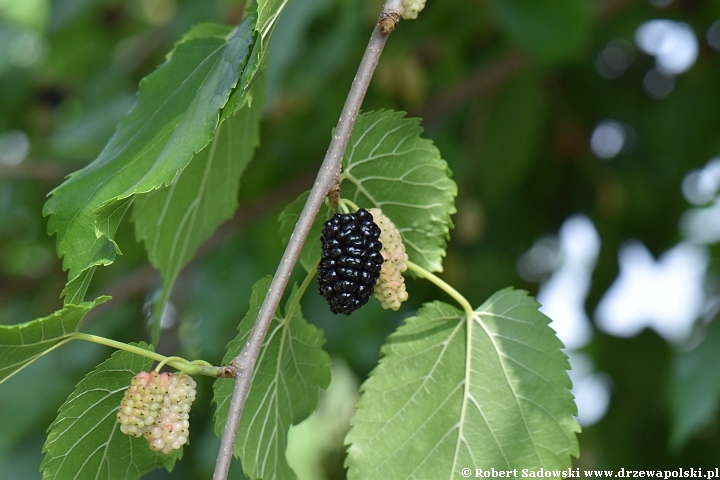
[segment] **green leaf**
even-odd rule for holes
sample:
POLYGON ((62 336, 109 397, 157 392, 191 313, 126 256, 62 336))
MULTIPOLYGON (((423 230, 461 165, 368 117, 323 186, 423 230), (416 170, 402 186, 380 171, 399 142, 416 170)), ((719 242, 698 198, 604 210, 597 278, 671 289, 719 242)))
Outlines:
POLYGON ((183 40, 166 62, 141 81, 136 107, 120 122, 117 130, 97 159, 86 167, 74 173, 61 185, 53 191, 44 208, 44 215, 49 216, 48 233, 58 233, 57 248, 71 281, 92 265, 106 265, 113 262, 117 249, 112 237, 128 198, 139 193, 146 193, 171 183, 192 158, 210 142, 219 120, 219 112, 227 102, 231 92, 240 78, 252 46, 254 17, 249 16, 230 37, 197 37, 183 40), (104 227, 98 228, 98 220, 108 221, 104 227))
POLYGON ((61 310, 55 312, 49 316, 21 324, 6 326, 0 325, 0 384, 37 359, 68 341, 71 334, 74 333, 85 315, 96 306, 105 302, 111 298, 103 295, 92 302, 88 302, 77 305, 67 305, 61 310))
POLYGON ((696 348, 688 352, 683 352, 678 355, 675 361, 671 379, 671 408, 673 424, 670 436, 670 446, 677 451, 694 435, 714 420, 720 405, 720 373, 717 369, 708 367, 720 364, 720 323, 716 320, 711 324, 706 337, 696 348))
MULTIPOLYGON (((241 459, 245 473, 251 478, 276 479, 285 480, 297 478, 286 461, 287 434, 290 426, 304 420, 317 406, 320 388, 327 388, 330 382, 329 355, 320 348, 325 342, 322 332, 304 320, 297 303, 298 293, 296 288, 287 303, 284 316, 275 315, 256 364, 238 432, 234 455, 241 459)), ((256 283, 253 289, 248 313, 240 323, 238 336, 229 343, 223 363, 227 364, 240 353, 246 343, 270 284, 271 278, 265 277, 256 283)), ((233 380, 217 379, 214 385, 214 401, 217 405, 215 420, 215 433, 220 435, 224 427, 234 386, 233 380)))
POLYGON ((457 186, 451 178, 447 163, 441 158, 440 153, 431 141, 420 137, 422 129, 419 125, 419 119, 404 119, 404 112, 378 111, 363 114, 358 117, 343 162, 340 188, 342 197, 350 199, 361 208, 379 207, 394 222, 401 232, 410 260, 430 271, 442 271, 442 259, 452 223, 450 217, 455 211, 454 199, 457 194, 457 186))
POLYGON ((228 103, 230 109, 223 114, 229 115, 242 106, 244 101, 243 96, 238 95, 238 91, 245 91, 256 79, 256 77, 264 72, 267 61, 271 37, 279 17, 289 0, 259 0, 251 8, 253 12, 257 11, 257 15, 258 19, 255 28, 259 41, 254 42, 253 47, 248 59, 247 64, 238 83, 238 87, 228 103))
MULTIPOLYGON (((145 357, 118 350, 107 360, 99 365, 82 380, 60 409, 58 416, 49 429, 49 433, 43 449, 45 457, 41 466, 44 479, 80 478, 129 480, 138 479, 145 473, 160 467, 172 469, 182 450, 169 455, 153 452, 143 437, 136 438, 123 434, 120 430, 116 414, 125 390, 130 384, 131 378, 140 371, 148 371, 152 366, 153 361, 145 357)), ((139 347, 152 351, 152 347, 140 342, 139 347)))
POLYGON ((153 340, 159 335, 159 320, 177 277, 181 270, 193 257, 198 247, 209 238, 220 224, 231 217, 237 207, 240 178, 259 142, 259 124, 263 106, 264 82, 256 82, 251 94, 253 101, 244 105, 235 115, 228 118, 220 124, 210 145, 195 156, 189 166, 181 172, 171 186, 136 197, 132 218, 135 223, 137 239, 144 241, 150 262, 161 271, 163 282, 162 293, 156 305, 152 327, 153 340))
POLYGON ((194 25, 186 32, 182 35, 181 39, 176 42, 173 49, 167 54, 166 58, 168 58, 174 54, 176 47, 185 42, 196 38, 211 37, 224 38, 232 33, 233 27, 229 25, 218 24, 216 23, 208 22, 206 23, 201 23, 194 25))
POLYGON ((501 90, 492 108, 487 128, 484 134, 479 154, 478 176, 483 193, 489 198, 497 200, 508 194, 512 194, 519 184, 529 173, 530 168, 536 157, 545 117, 546 102, 542 92, 538 86, 534 74, 519 76, 501 90))
POLYGON ((392 335, 382 350, 383 358, 361 389, 362 393, 346 442, 351 444, 348 451, 349 479, 428 478, 460 479, 463 467, 490 469, 536 468, 557 469, 571 467, 571 455, 578 455, 576 408, 571 394, 567 357, 561 352, 562 345, 548 325, 550 320, 537 310, 538 304, 524 292, 506 289, 496 293, 467 319, 458 309, 439 301, 427 304, 392 335))
POLYGON ((289 1, 290 0, 261 0, 257 2, 258 4, 258 14, 257 29, 264 41, 269 41, 272 30, 274 27, 280 14, 289 1))
POLYGON ((595 4, 589 0, 546 0, 541 2, 534 0, 496 0, 494 4, 497 18, 510 40, 530 52, 538 60, 543 63, 550 63, 570 57, 582 49, 591 32, 592 16, 595 4))
MULTIPOLYGON (((96 219, 96 237, 101 239, 104 235, 107 239, 113 240, 118 227, 124 216, 133 203, 134 197, 130 197, 111 203, 99 208, 95 211, 96 219)), ((110 242, 115 250, 115 254, 122 254, 118 246, 115 242, 110 242)))
POLYGON ((69 281, 65 286, 61 293, 61 297, 64 297, 64 304, 67 305, 71 304, 75 305, 82 302, 95 272, 95 265, 81 272, 81 274, 69 281))
MULTIPOLYGON (((404 119, 404 112, 380 111, 362 114, 358 118, 343 163, 344 170, 341 176, 341 196, 349 199, 362 208, 379 207, 400 228, 410 260, 431 271, 442 271, 442 259, 452 223, 450 217, 455 212, 454 199, 457 194, 457 186, 452 180, 446 163, 430 140, 419 138, 422 131, 417 119, 404 119)), ((323 223, 333 215, 333 209, 322 207, 310 232, 299 259, 300 264, 309 272, 320 259, 319 244, 323 223)), ((279 217, 281 238, 287 244, 310 192, 305 192, 285 208, 279 217)))

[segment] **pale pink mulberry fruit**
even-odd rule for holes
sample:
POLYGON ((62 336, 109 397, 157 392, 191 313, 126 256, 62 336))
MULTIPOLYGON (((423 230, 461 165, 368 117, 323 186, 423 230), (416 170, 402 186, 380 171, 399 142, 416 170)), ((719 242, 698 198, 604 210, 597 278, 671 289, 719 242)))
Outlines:
POLYGON ((152 450, 168 453, 179 448, 187 442, 189 431, 189 412, 196 395, 196 382, 186 374, 178 376, 173 373, 161 373, 153 372, 141 372, 134 376, 128 389, 126 390, 117 415, 123 433, 136 437, 143 436, 149 443, 152 450))
POLYGON ((379 278, 374 287, 374 293, 377 300, 381 302, 382 308, 397 310, 408 297, 404 280, 402 273, 406 271, 408 259, 400 232, 393 222, 376 207, 368 210, 372 215, 380 229, 380 241, 383 246, 380 252, 385 260, 381 269, 379 278))

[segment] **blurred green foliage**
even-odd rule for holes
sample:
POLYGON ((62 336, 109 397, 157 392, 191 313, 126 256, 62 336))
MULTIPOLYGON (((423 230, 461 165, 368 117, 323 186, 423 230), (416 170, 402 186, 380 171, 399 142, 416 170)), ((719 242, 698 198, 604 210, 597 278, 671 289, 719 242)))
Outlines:
MULTIPOLYGON (((477 306, 493 292, 510 284, 536 293, 538 285, 518 276, 516 261, 541 236, 554 233, 569 215, 583 212, 594 222, 603 243, 585 308, 591 314, 618 272, 617 253, 623 241, 638 237, 656 256, 679 242, 678 219, 688 207, 680 188, 684 176, 720 153, 720 54, 706 42, 706 33, 720 17, 720 3, 695 0, 675 0, 662 9, 645 0, 474 0, 460 3, 430 0, 417 21, 403 22, 389 40, 363 109, 395 108, 423 118, 423 125, 450 165, 459 188, 458 208, 443 277, 477 306), (642 86, 653 59, 633 46, 635 31, 644 21, 663 17, 689 24, 699 41, 698 59, 690 69, 674 78, 674 89, 664 98, 651 98, 642 86), (632 127, 634 144, 609 161, 600 161, 590 150, 590 137, 597 123, 610 118, 632 127), (598 58, 610 42, 622 38, 633 51, 632 60, 614 79, 599 74, 598 58)), ((229 0, 56 0, 0 0, 0 135, 0 247, 0 324, 15 324, 48 315, 62 306, 59 295, 66 280, 41 213, 46 194, 67 174, 94 159, 134 101, 138 81, 161 63, 174 42, 193 25, 205 21, 238 24, 244 4, 229 0), (29 146, 5 141, 15 131, 23 131, 29 146), (9 152, 21 150, 20 163, 9 152)), ((268 65, 268 92, 260 148, 242 180, 239 210, 180 275, 171 298, 178 322, 166 332, 157 350, 219 362, 249 304, 252 284, 274 270, 283 251, 276 218, 283 207, 312 184, 381 4, 380 0, 293 0, 276 28, 268 65)), ((689 345, 670 345, 650 329, 633 338, 617 338, 598 332, 585 350, 614 385, 606 417, 580 434, 580 468, 636 468, 717 467, 720 438, 718 414, 717 332, 697 351, 705 327, 700 321, 689 345), (673 433, 673 422, 682 422, 682 401, 699 412, 673 433)), ((25 370, 0 387, 0 478, 38 479, 44 433, 60 405, 86 373, 111 353, 105 348, 72 343, 25 370)), ((107 293, 115 298, 89 315, 82 330, 126 341, 148 340, 145 315, 161 281, 128 227, 117 232, 124 251, 113 266, 97 271, 88 298, 107 293)), ((383 339, 424 302, 443 297, 431 285, 409 281, 410 301, 398 312, 384 311, 374 302, 347 319, 334 317, 320 297, 308 296, 302 307, 307 319, 324 330, 329 354, 345 360, 359 381, 375 366, 383 339)), ((219 442, 211 432, 211 382, 200 380, 193 423, 207 428, 196 429, 182 461, 172 473, 154 472, 146 478, 210 479, 219 442)), ((342 446, 340 442, 321 460, 329 478, 342 478, 342 446)), ((718 247, 712 244, 708 293, 717 291, 718 247)))

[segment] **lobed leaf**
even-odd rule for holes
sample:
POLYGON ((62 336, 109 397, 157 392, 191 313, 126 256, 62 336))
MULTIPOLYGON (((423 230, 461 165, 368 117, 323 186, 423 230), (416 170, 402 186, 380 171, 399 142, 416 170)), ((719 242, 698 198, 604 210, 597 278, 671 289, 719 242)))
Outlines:
POLYGON ((442 271, 442 259, 452 223, 450 216, 456 212, 454 201, 458 187, 451 178, 447 164, 441 157, 439 151, 430 140, 421 137, 422 129, 419 124, 420 119, 406 119, 403 112, 378 111, 363 114, 358 117, 343 162, 343 172, 341 176, 341 195, 351 200, 362 208, 378 207, 392 220, 401 232, 410 260, 430 271, 442 271))
MULTIPOLYGON (((401 232, 410 260, 431 271, 442 271, 442 260, 452 224, 450 217, 455 211, 454 199, 457 194, 457 186, 451 178, 447 164, 431 141, 420 137, 422 130, 417 119, 405 119, 403 112, 380 111, 361 114, 358 118, 344 158, 340 185, 342 197, 350 199, 361 208, 379 207, 394 222, 401 232)), ((319 241, 323 222, 333 215, 332 209, 322 207, 312 228, 299 260, 302 266, 309 271, 320 259, 319 241)), ((309 193, 304 193, 284 209, 279 218, 281 239, 288 242, 309 193)))
POLYGON ((210 142, 219 120, 219 112, 225 105, 241 74, 252 48, 255 16, 249 15, 232 35, 184 38, 176 47, 169 59, 154 72, 141 81, 137 103, 133 109, 120 123, 117 130, 97 159, 87 166, 71 175, 65 182, 53 191, 44 208, 44 215, 49 216, 48 233, 57 233, 57 250, 71 281, 92 266, 112 263, 118 250, 113 240, 114 233, 131 196, 169 185, 194 156, 210 142))
MULTIPOLYGON (((256 364, 239 428, 234 455, 241 459, 245 473, 251 478, 276 479, 285 480, 297 478, 286 461, 287 436, 290 426, 304 420, 317 407, 320 389, 327 388, 330 382, 329 355, 320 348, 325 341, 321 331, 304 320, 299 307, 296 289, 288 300, 284 317, 276 314, 266 337, 256 364)), ((238 336, 229 343, 223 363, 227 364, 240 353, 248 339, 263 300, 267 293, 272 278, 266 277, 254 284, 249 311, 240 323, 238 336)), ((233 380, 217 379, 214 385, 214 401, 217 405, 215 417, 215 433, 221 436, 227 417, 234 385, 233 380)))
POLYGON ((259 141, 259 124, 263 106, 264 82, 257 82, 250 93, 251 99, 237 113, 221 122, 210 145, 195 156, 193 160, 178 176, 170 187, 153 191, 136 197, 132 218, 135 223, 137 239, 144 241, 150 262, 161 271, 163 280, 162 293, 156 305, 152 327, 154 339, 159 333, 159 319, 178 275, 183 267, 193 258, 198 247, 211 236, 219 225, 232 216, 237 207, 240 177, 251 159, 259 141))
POLYGON ((67 305, 62 309, 46 317, 21 324, 13 325, 0 325, 0 384, 31 363, 69 340, 71 334, 75 331, 85 315, 96 306, 107 301, 111 297, 103 296, 92 302, 87 302, 76 305, 67 305))
MULTIPOLYGON (((131 437, 122 433, 116 415, 125 390, 130 384, 131 378, 140 371, 148 371, 152 366, 153 361, 145 357, 118 350, 107 360, 99 365, 82 380, 60 409, 58 416, 51 426, 43 449, 45 457, 41 466, 44 479, 87 478, 102 480, 128 480, 139 479, 143 474, 160 467, 172 469, 182 450, 169 455, 153 452, 144 438, 131 437)), ((152 351, 152 347, 140 342, 139 347, 152 351)))
POLYGON ((578 455, 576 412, 567 371, 569 365, 560 342, 548 326, 549 319, 537 311, 538 304, 524 292, 506 289, 496 293, 468 318, 455 308, 442 302, 427 303, 389 338, 382 350, 383 358, 361 389, 362 393, 346 442, 350 444, 347 461, 350 479, 427 478, 462 478, 462 468, 503 469, 563 469, 571 466, 570 455, 578 455))

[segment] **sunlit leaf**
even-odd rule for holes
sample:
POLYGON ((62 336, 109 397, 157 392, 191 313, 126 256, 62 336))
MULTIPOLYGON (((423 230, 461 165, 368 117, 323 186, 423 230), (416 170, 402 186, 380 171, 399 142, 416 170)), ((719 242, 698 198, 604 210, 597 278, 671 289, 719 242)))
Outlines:
MULTIPOLYGON (((99 365, 82 380, 61 408, 58 416, 51 426, 44 448, 45 456, 42 466, 44 479, 82 478, 127 480, 138 479, 145 473, 160 467, 172 469, 182 450, 170 455, 152 452, 144 438, 134 438, 122 433, 116 415, 121 399, 133 376, 143 370, 148 371, 154 362, 148 358, 118 350, 107 360, 99 365)), ((138 344, 141 348, 152 350, 147 344, 138 344)))
POLYGON ((252 101, 246 104, 233 116, 226 119, 218 126, 213 141, 193 159, 186 169, 180 172, 171 186, 136 197, 132 218, 135 223, 137 237, 144 242, 151 263, 160 270, 163 280, 162 294, 156 304, 153 326, 154 338, 159 332, 159 319, 179 272, 193 257, 200 244, 211 236, 220 224, 231 217, 237 207, 240 177, 259 142, 259 123, 262 111, 264 82, 257 82, 253 90, 252 101))
POLYGON ((562 345, 548 325, 549 319, 537 311, 538 304, 524 292, 505 289, 495 294, 467 319, 461 311, 440 301, 427 304, 392 335, 382 350, 383 358, 361 389, 362 393, 347 441, 350 445, 347 463, 350 479, 429 478, 463 478, 461 472, 464 467, 490 469, 536 468, 559 469, 571 466, 571 455, 578 455, 576 408, 569 390, 571 385, 567 372, 569 364, 561 349, 562 345))
MULTIPOLYGON (((430 271, 442 271, 442 262, 452 222, 450 217, 455 211, 454 199, 457 194, 457 186, 451 178, 447 164, 431 141, 420 137, 422 130, 417 119, 405 119, 403 112, 379 111, 362 114, 358 118, 343 163, 340 188, 342 197, 351 200, 361 208, 379 207, 400 229, 410 259, 430 271)), ((320 258, 319 240, 323 222, 332 216, 332 210, 322 206, 300 258, 301 265, 308 271, 320 258)), ((284 241, 288 241, 308 196, 306 192, 288 206, 280 216, 280 234, 284 241)))
POLYGON ((75 331, 85 315, 96 306, 107 301, 110 297, 105 296, 97 298, 94 302, 88 302, 77 305, 67 305, 62 309, 46 317, 21 324, 8 326, 0 325, 0 384, 35 360, 68 341, 70 335, 75 331))
MULTIPOLYGON (((303 319, 297 300, 297 289, 287 303, 284 315, 276 313, 258 358, 240 424, 234 453, 241 461, 246 474, 251 478, 287 480, 296 477, 286 461, 287 434, 290 426, 303 420, 317 407, 320 388, 327 388, 330 382, 329 357, 321 348, 325 341, 322 332, 303 319)), ((268 290, 271 279, 267 277, 255 283, 250 302, 250 309, 239 325, 239 335, 229 343, 223 363, 228 363, 240 353, 247 341, 263 300, 268 290)), ((214 386, 214 401, 217 405, 215 420, 215 432, 220 435, 225 425, 234 384, 232 380, 217 379, 214 386)))
POLYGON ((249 16, 230 37, 197 37, 183 40, 164 64, 141 81, 137 104, 121 122, 117 130, 97 159, 86 167, 73 174, 60 186, 53 191, 45 206, 44 214, 49 216, 48 233, 57 233, 57 249, 71 282, 83 270, 95 265, 106 265, 113 262, 117 249, 112 237, 131 195, 145 193, 170 184, 191 159, 211 141, 222 109, 239 79, 251 49, 254 17, 249 16), (98 220, 108 222, 98 227, 98 220))
POLYGON ((678 450, 694 435, 714 420, 720 406, 720 372, 715 368, 708 367, 720 364, 720 323, 716 320, 709 328, 706 337, 701 344, 691 351, 680 353, 675 361, 671 385, 671 408, 673 420, 672 430, 670 436, 670 446, 678 450))
POLYGON ((403 112, 379 111, 364 114, 358 117, 343 162, 343 172, 341 176, 341 195, 353 201, 361 208, 379 207, 394 222, 401 232, 410 260, 431 271, 442 271, 442 259, 452 223, 450 217, 455 211, 454 199, 457 194, 457 186, 451 178, 447 164, 441 157, 439 151, 430 140, 421 138, 422 129, 419 125, 419 119, 406 119, 403 112))

